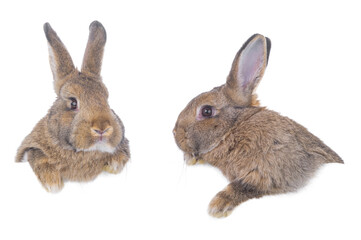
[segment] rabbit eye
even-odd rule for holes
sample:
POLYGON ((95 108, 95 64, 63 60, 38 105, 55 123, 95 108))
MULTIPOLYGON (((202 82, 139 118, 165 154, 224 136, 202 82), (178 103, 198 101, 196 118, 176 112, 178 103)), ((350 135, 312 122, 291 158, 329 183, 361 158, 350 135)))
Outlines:
POLYGON ((208 118, 212 117, 213 115, 213 110, 212 106, 205 105, 207 106, 203 106, 201 110, 201 113, 203 117, 208 118))
POLYGON ((70 106, 71 110, 76 110, 78 106, 77 100, 74 98, 70 98, 71 103, 70 106))

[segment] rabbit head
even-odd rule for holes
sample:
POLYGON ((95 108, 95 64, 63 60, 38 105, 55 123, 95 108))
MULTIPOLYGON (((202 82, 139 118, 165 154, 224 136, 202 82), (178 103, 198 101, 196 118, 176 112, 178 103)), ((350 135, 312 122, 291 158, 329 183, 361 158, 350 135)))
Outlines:
POLYGON ((108 92, 100 76, 104 46, 106 42, 106 32, 101 23, 94 21, 90 26, 90 33, 82 64, 81 71, 76 69, 68 52, 58 36, 48 22, 44 26, 45 35, 48 41, 49 53, 49 59, 54 81, 54 88, 57 95, 57 98, 50 110, 48 116, 49 133, 53 141, 54 141, 63 148, 78 151, 96 151, 113 153, 123 138, 124 130, 121 121, 111 109, 108 103, 108 92))
POLYGON ((232 126, 237 118, 237 112, 235 109, 244 107, 257 106, 258 104, 254 92, 265 71, 270 51, 271 43, 269 39, 259 34, 255 34, 247 40, 235 56, 230 73, 225 84, 210 91, 201 94, 193 99, 180 114, 176 123, 173 131, 176 142, 179 148, 186 154, 196 158, 201 154, 207 153, 216 147, 230 130, 232 126))

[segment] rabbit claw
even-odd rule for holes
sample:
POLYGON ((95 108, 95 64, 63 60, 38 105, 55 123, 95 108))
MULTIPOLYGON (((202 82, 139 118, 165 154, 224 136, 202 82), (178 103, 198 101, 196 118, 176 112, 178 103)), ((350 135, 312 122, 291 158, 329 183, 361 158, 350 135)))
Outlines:
POLYGON ((56 193, 62 190, 64 184, 59 174, 45 173, 43 173, 42 176, 39 176, 39 179, 46 191, 52 193, 56 193))
POLYGON ((209 215, 210 215, 217 218, 221 218, 229 216, 232 212, 235 206, 232 204, 232 200, 231 202, 230 199, 225 198, 218 194, 212 199, 212 200, 209 205, 208 211, 209 215))
POLYGON ((118 162, 113 161, 110 163, 106 163, 108 164, 104 165, 103 170, 107 172, 112 174, 116 174, 120 173, 123 168, 123 164, 122 164, 118 162))

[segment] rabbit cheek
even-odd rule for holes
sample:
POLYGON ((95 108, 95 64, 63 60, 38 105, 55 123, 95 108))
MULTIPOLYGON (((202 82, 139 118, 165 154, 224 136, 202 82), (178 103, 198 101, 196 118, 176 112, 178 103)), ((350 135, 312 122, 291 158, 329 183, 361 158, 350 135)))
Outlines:
POLYGON ((217 118, 213 118, 209 119, 206 119, 193 125, 189 130, 189 143, 197 154, 204 154, 208 152, 213 150, 214 148, 218 146, 226 132, 226 129, 228 129, 227 124, 217 118))
POLYGON ((212 133, 202 127, 203 128, 194 128, 190 131, 189 132, 189 139, 188 144, 192 149, 194 154, 197 155, 206 153, 213 149, 214 141, 215 143, 216 139, 212 137, 212 133))
POLYGON ((94 141, 93 142, 92 137, 90 133, 89 132, 89 124, 88 124, 84 121, 77 124, 76 124, 72 132, 70 139, 70 141, 77 150, 81 150, 85 149, 90 148, 94 141))
POLYGON ((71 127, 73 119, 72 115, 68 113, 59 113, 59 109, 58 111, 55 105, 55 108, 52 108, 49 113, 48 124, 48 130, 50 134, 57 144, 58 144, 62 147, 68 149, 73 149, 73 145, 72 145, 70 140, 71 136, 71 127))

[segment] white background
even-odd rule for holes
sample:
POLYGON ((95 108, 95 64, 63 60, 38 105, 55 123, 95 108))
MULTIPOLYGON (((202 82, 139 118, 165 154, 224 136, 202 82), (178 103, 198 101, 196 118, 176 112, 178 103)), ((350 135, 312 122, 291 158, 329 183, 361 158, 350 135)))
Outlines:
POLYGON ((117 1, 61 1, 1 1, 0 6, 1 121, 0 200, 0 239, 361 239, 360 156, 360 105, 361 7, 357 1, 301 1, 297 3, 289 1, 117 1), (186 166, 183 161, 183 155, 174 142, 172 130, 179 113, 194 96, 224 83, 234 56, 243 43, 254 33, 260 33, 271 38, 272 48, 267 71, 257 91, 262 105, 279 112, 299 122, 320 138, 344 159, 345 164, 330 164, 323 167, 309 185, 296 193, 267 197, 243 203, 226 219, 214 219, 207 214, 208 204, 212 197, 226 185, 227 181, 218 170, 207 166, 186 166), (52 88, 52 77, 48 61, 48 49, 42 25, 49 21, 70 52, 76 65, 80 67, 88 35, 88 26, 94 20, 99 20, 106 27, 108 38, 104 58, 102 75, 110 93, 110 104, 124 122, 131 149, 132 161, 120 175, 103 174, 90 183, 67 183, 59 194, 48 194, 41 186, 28 163, 15 163, 14 158, 18 147, 23 139, 46 113, 56 96, 52 88))

